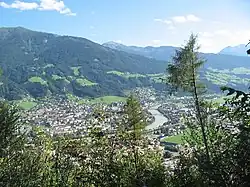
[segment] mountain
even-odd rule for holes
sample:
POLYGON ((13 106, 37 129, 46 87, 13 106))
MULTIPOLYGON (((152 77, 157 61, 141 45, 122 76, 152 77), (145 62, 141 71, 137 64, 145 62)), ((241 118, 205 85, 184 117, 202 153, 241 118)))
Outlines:
POLYGON ((239 44, 241 45, 233 46, 229 46, 221 50, 219 53, 220 54, 236 55, 239 56, 247 56, 246 50, 248 49, 246 48, 245 44, 239 44))
MULTIPOLYGON (((20 27, 14 28, 0 28, 0 66, 3 71, 0 82, 0 96, 10 100, 23 98, 28 96, 37 97, 41 97, 58 94, 67 96, 72 95, 82 97, 97 97, 107 95, 112 95, 123 96, 125 91, 138 87, 152 86, 157 89, 166 89, 166 85, 159 79, 164 77, 166 67, 172 56, 176 48, 171 46, 153 47, 145 47, 127 46, 111 42, 101 45, 93 42, 84 38, 69 36, 61 36, 53 34, 34 31, 20 27)), ((201 54, 199 55, 207 61, 201 71, 201 77, 211 91, 219 91, 220 85, 225 85, 242 89, 246 89, 250 79, 250 65, 248 57, 244 57, 220 54, 201 54)))
POLYGON ((154 58, 160 60, 169 60, 172 55, 174 55, 175 50, 178 48, 170 46, 169 46, 151 47, 153 46, 142 47, 132 46, 128 46, 118 43, 114 42, 110 41, 112 42, 103 43, 102 45, 109 48, 117 50, 122 51, 129 53, 135 54, 143 56, 150 58, 154 58))
MULTIPOLYGON (((220 92, 220 86, 226 85, 235 88, 245 90, 248 88, 250 81, 250 59, 246 55, 242 56, 223 54, 200 53, 200 57, 203 58, 206 62, 201 70, 201 79, 205 82, 209 89, 213 91, 220 92)), ((103 43, 103 46, 109 47, 109 48, 127 52, 144 56, 160 60, 170 61, 171 57, 178 48, 169 46, 153 47, 150 46, 146 47, 127 46, 122 44, 118 44, 114 42, 103 43)), ((246 54, 246 50, 245 46, 240 45, 242 53, 246 54)))
POLYGON ((0 95, 8 99, 19 99, 28 95, 35 97, 41 97, 53 94, 71 94, 83 97, 94 97, 106 95, 123 95, 123 91, 139 86, 146 86, 163 87, 163 83, 156 83, 152 76, 161 72, 166 66, 166 62, 148 58, 141 56, 111 49, 98 44, 84 38, 68 36, 60 36, 53 34, 33 31, 20 27, 14 28, 0 28, 0 65, 3 71, 0 89, 0 95))

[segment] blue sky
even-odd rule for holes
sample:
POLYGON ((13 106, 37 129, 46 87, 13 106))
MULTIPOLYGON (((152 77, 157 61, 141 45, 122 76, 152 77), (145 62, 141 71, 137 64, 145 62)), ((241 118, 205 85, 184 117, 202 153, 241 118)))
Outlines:
POLYGON ((155 46, 167 45, 180 46, 189 36, 191 32, 198 34, 202 52, 217 52, 224 47, 237 45, 243 43, 247 43, 250 38, 250 0, 176 0, 172 1, 168 0, 60 0, 0 0, 0 26, 9 27, 22 26, 34 30, 50 32, 63 35, 72 35, 87 38, 98 43, 103 43, 109 41, 114 41, 129 45, 146 46, 150 45, 155 46))

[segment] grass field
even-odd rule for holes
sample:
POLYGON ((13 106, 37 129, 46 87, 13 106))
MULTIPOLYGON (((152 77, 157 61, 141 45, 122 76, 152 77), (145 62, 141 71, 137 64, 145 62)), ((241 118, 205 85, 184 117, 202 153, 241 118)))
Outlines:
POLYGON ((177 134, 179 135, 171 136, 167 137, 162 140, 168 142, 179 144, 183 143, 182 142, 182 138, 183 134, 177 134))
POLYGON ((113 96, 105 96, 103 97, 95 98, 89 101, 92 103, 99 103, 97 102, 101 103, 104 103, 109 104, 113 102, 125 102, 126 100, 126 98, 125 97, 113 96))
POLYGON ((164 78, 165 74, 164 73, 150 74, 144 74, 146 75, 140 74, 135 74, 127 72, 114 71, 110 71, 106 73, 109 74, 114 74, 128 79, 129 78, 135 78, 144 77, 144 78, 148 77, 153 81, 158 83, 162 83, 161 77, 162 78, 164 78))
POLYGON ((78 78, 77 77, 76 82, 82 86, 93 86, 98 84, 93 82, 92 82, 84 78, 78 78))
POLYGON ((47 82, 40 77, 36 76, 35 76, 33 77, 32 77, 28 79, 30 82, 37 83, 41 83, 43 85, 47 85, 47 82))
POLYGON ((127 72, 112 71, 108 71, 107 74, 113 74, 126 78, 134 78, 143 77, 147 77, 145 75, 139 74, 135 74, 127 72))
POLYGON ((77 67, 71 67, 71 69, 72 69, 75 76, 79 76, 80 75, 80 71, 78 70, 82 67, 79 66, 77 67))
POLYGON ((73 101, 77 101, 78 105, 79 104, 91 103, 89 104, 103 103, 110 104, 114 102, 124 102, 126 101, 126 97, 112 96, 105 96, 91 99, 85 98, 79 98, 69 93, 68 92, 67 97, 68 99, 73 101))
POLYGON ((54 80, 64 80, 66 78, 60 77, 62 76, 54 75, 53 73, 52 78, 54 80))
POLYGON ((18 106, 22 108, 23 109, 28 110, 36 106, 38 104, 36 102, 30 101, 20 101, 18 104, 18 106))
POLYGON ((229 84, 235 85, 240 84, 248 85, 250 80, 249 78, 242 78, 236 75, 249 75, 250 73, 250 69, 246 69, 246 68, 241 67, 239 68, 235 68, 231 70, 226 69, 222 70, 212 69, 214 68, 208 68, 209 71, 206 71, 205 74, 206 79, 214 84, 221 86, 223 86, 229 84))

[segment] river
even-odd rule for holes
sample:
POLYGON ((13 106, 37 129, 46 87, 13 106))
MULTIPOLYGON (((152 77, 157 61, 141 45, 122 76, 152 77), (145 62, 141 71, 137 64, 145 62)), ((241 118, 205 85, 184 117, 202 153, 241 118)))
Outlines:
POLYGON ((162 125, 164 125, 162 124, 168 121, 168 120, 165 116, 160 113, 157 109, 160 105, 156 105, 152 107, 149 110, 150 113, 155 117, 155 121, 151 124, 146 127, 146 130, 149 130, 154 129, 162 125))

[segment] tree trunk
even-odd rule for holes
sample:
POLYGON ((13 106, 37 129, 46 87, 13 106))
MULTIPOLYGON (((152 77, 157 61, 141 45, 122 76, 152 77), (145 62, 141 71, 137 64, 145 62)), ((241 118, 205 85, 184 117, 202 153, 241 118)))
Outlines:
POLYGON ((202 134, 203 140, 204 146, 205 144, 206 155, 208 163, 210 163, 210 159, 208 145, 207 138, 205 130, 205 125, 202 118, 201 110, 200 106, 199 99, 197 91, 197 87, 196 82, 195 71, 194 73, 195 69, 192 61, 193 70, 192 73, 193 79, 192 77, 193 85, 193 91, 195 103, 196 115, 197 113, 196 117, 198 118, 199 123, 201 127, 202 134))

